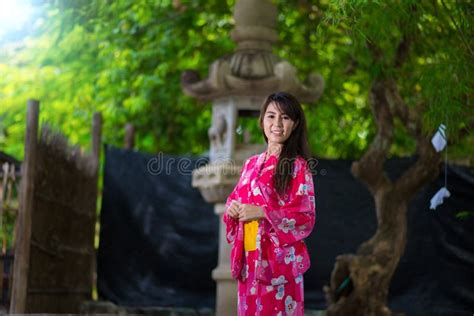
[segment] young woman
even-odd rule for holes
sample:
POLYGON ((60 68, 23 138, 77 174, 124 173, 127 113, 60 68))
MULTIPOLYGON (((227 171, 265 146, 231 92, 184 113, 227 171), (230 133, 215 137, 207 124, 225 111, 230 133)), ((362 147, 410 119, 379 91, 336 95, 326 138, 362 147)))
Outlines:
POLYGON ((227 200, 224 218, 227 231, 227 239, 231 246, 231 275, 238 280, 238 315, 304 315, 303 273, 311 266, 307 249, 303 240, 311 233, 315 222, 315 209, 313 180, 307 162, 310 157, 307 139, 306 123, 304 113, 297 99, 288 93, 280 92, 269 96, 262 107, 259 121, 267 147, 266 151, 247 160, 242 168, 240 180, 227 200))

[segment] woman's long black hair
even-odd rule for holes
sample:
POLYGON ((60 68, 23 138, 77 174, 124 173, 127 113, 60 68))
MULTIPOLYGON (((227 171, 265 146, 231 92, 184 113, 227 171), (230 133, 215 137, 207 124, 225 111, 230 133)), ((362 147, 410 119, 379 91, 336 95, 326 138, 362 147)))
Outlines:
POLYGON ((261 109, 260 114, 259 121, 265 141, 268 143, 268 139, 265 134, 263 124, 264 115, 269 105, 272 103, 283 113, 289 116, 295 122, 296 126, 288 139, 284 142, 283 147, 279 156, 277 167, 275 171, 273 179, 275 188, 279 194, 284 193, 288 186, 294 169, 294 162, 298 155, 308 161, 310 157, 310 153, 307 136, 307 129, 305 116, 302 108, 298 100, 291 94, 284 92, 277 92, 268 96, 261 109))

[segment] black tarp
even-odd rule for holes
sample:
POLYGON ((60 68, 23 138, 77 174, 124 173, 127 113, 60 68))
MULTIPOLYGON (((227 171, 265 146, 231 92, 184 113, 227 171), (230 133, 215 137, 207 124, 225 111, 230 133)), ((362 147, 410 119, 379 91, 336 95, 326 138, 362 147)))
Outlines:
POLYGON ((119 304, 131 306, 212 306, 214 302, 215 283, 209 277, 217 261, 218 233, 218 218, 214 215, 212 206, 204 201, 198 190, 191 187, 191 173, 195 166, 206 164, 207 159, 187 157, 154 156, 106 147, 106 160, 104 172, 103 198, 100 225, 100 239, 98 255, 98 286, 99 296, 119 304), (177 162, 188 161, 189 165, 177 162))
MULTIPOLYGON (((213 212, 213 208, 202 199, 198 190, 191 187, 191 170, 206 163, 206 158, 175 156, 157 156, 106 147, 106 157, 98 266, 98 288, 100 297, 121 305, 138 306, 214 307, 215 286, 210 273, 217 264, 218 219, 213 212), (158 160, 165 171, 156 172, 158 160), (149 162, 153 169, 146 168, 149 162)), ((474 309, 474 217, 460 219, 455 216, 460 211, 474 211, 474 171, 464 167, 449 165, 448 170, 448 188, 452 196, 435 210, 429 210, 429 201, 436 191, 444 185, 444 173, 434 182, 426 186, 410 204, 408 214, 408 242, 390 288, 390 308, 395 311, 405 311, 409 316, 426 315, 472 315, 474 309)), ((320 160, 314 177, 316 197, 317 221, 313 234, 306 240, 312 260, 312 267, 305 275, 305 306, 309 309, 326 309, 322 287, 327 284, 337 255, 356 252, 358 245, 372 236, 376 228, 374 204, 369 192, 350 173, 351 160, 320 160)), ((395 179, 413 162, 415 158, 399 158, 389 160, 386 165, 390 178, 395 179)))

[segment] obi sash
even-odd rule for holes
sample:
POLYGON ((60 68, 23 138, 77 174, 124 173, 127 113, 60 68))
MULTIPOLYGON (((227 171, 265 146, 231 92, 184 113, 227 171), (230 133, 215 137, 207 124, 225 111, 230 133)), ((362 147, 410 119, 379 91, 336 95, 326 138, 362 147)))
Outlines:
POLYGON ((244 224, 244 250, 247 251, 251 251, 256 250, 256 241, 258 230, 258 222, 257 220, 253 220, 248 222, 244 224))

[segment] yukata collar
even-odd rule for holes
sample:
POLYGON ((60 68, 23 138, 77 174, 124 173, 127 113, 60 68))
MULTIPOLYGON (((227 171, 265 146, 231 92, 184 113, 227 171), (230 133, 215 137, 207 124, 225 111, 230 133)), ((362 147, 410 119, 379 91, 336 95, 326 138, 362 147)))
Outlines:
POLYGON ((266 154, 268 152, 264 151, 261 153, 260 153, 257 159, 256 165, 257 169, 265 162, 266 154))
POLYGON ((262 170, 263 164, 267 161, 273 156, 277 159, 278 159, 278 156, 274 154, 268 154, 268 158, 267 155, 267 151, 265 151, 259 154, 255 165, 254 172, 254 176, 258 178, 261 170, 262 170))
POLYGON ((265 161, 266 155, 266 150, 258 155, 254 168, 253 167, 252 177, 256 179, 259 178, 260 172, 262 168, 265 161))
MULTIPOLYGON (((256 166, 259 167, 265 162, 266 154, 267 156, 267 152, 266 150, 259 154, 259 155, 257 159, 256 166)), ((278 155, 274 154, 268 154, 268 158, 267 160, 271 158, 269 157, 275 156, 278 160, 278 155)))

